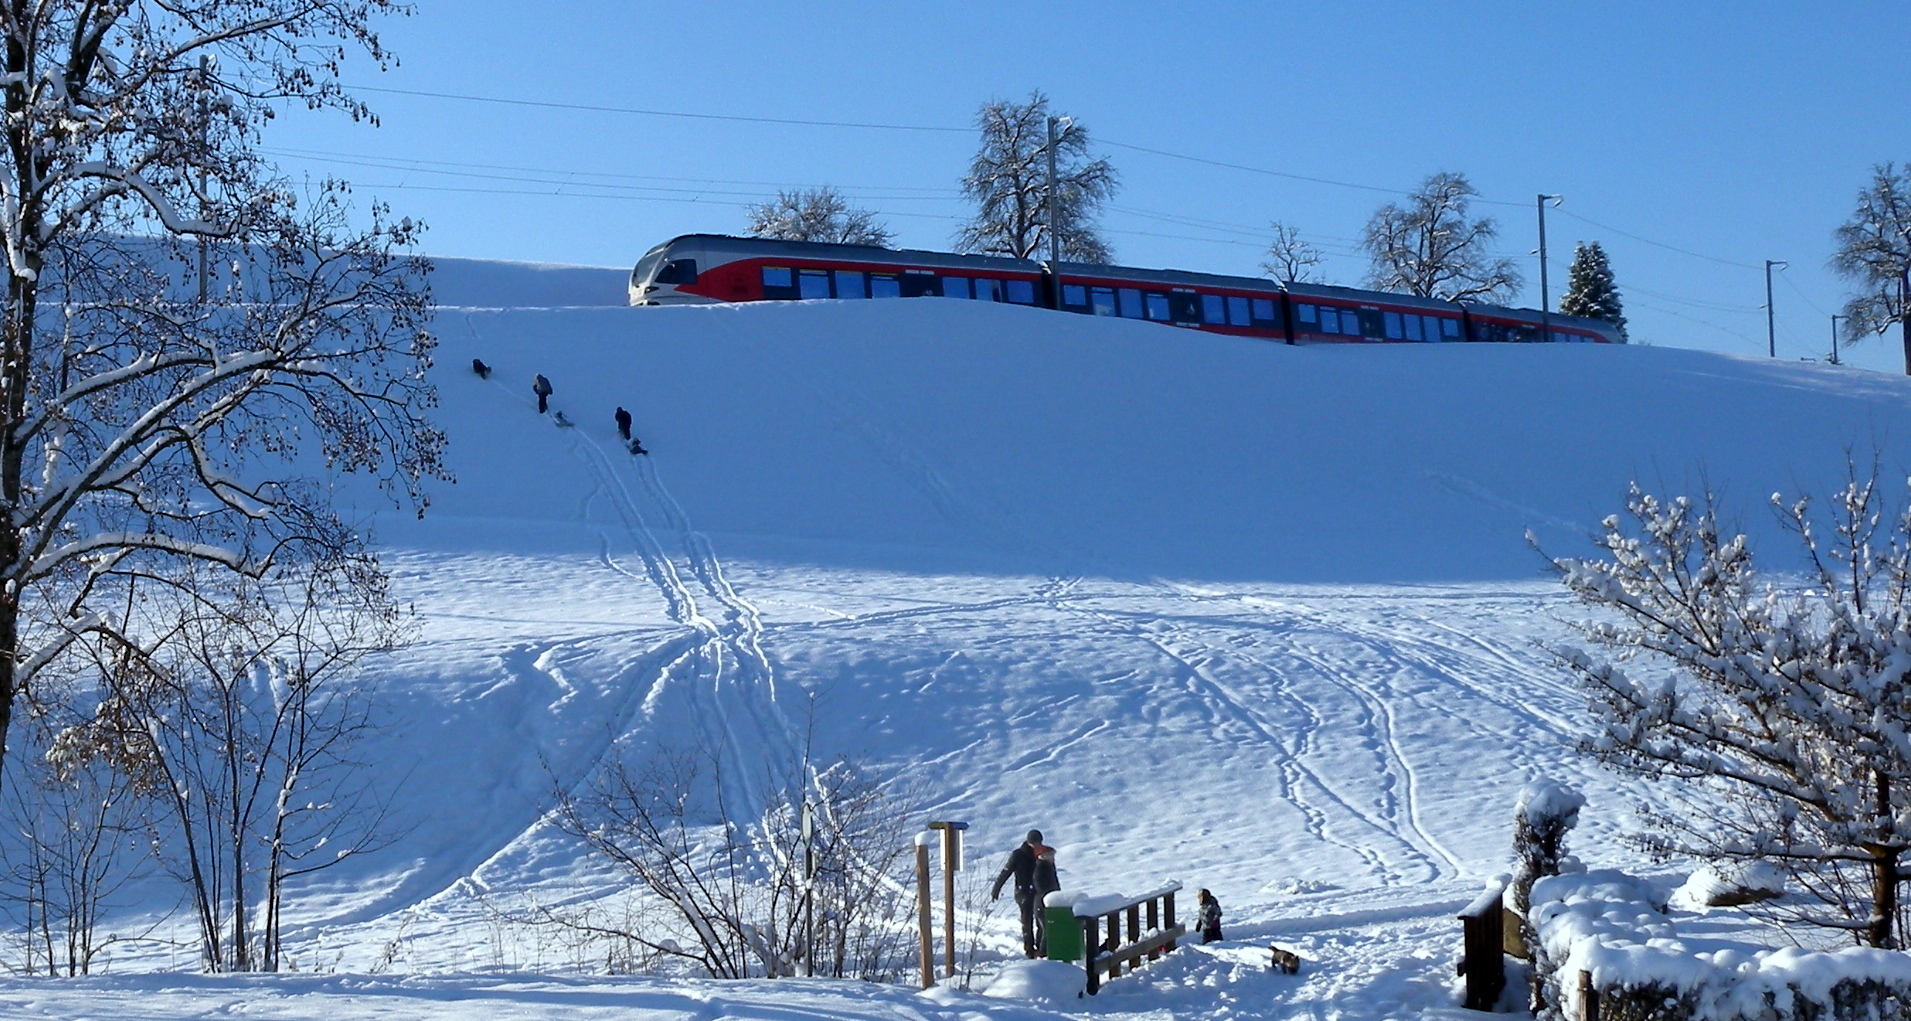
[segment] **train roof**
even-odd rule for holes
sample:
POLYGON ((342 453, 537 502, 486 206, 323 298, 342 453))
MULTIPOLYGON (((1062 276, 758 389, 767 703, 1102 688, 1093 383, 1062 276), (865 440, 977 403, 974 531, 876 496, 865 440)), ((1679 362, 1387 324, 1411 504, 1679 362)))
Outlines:
POLYGON ((1114 280, 1131 280, 1158 284, 1220 287, 1272 293, 1280 293, 1280 284, 1264 278, 1252 278, 1170 269, 1147 269, 1111 265, 1068 262, 1064 261, 1056 264, 1061 275, 1114 280))
POLYGON ((1333 285, 1309 283, 1289 283, 1284 287, 1288 293, 1298 298, 1308 297, 1421 308, 1445 311, 1451 313, 1459 310, 1454 303, 1440 299, 1392 292, 1379 292, 1333 285))
POLYGON ((1039 273, 1041 268, 1035 261, 991 255, 962 254, 908 249, 893 249, 877 246, 803 241, 710 234, 690 234, 674 238, 660 246, 665 248, 695 243, 707 248, 728 249, 753 256, 779 255, 794 259, 842 259, 882 263, 902 263, 925 266, 1039 273))

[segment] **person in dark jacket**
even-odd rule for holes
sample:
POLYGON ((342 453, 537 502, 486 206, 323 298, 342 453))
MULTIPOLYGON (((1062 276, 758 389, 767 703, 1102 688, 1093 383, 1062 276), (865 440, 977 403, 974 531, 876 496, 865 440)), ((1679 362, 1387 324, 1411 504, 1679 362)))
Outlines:
POLYGON ((541 373, 534 376, 533 390, 538 399, 538 412, 543 415, 548 409, 548 398, 553 392, 552 384, 541 373))
POLYGON ((1055 852, 1052 847, 1042 846, 1036 849, 1036 861, 1034 877, 1035 922, 1034 931, 1038 957, 1046 957, 1046 896, 1061 889, 1055 861, 1055 852))
POLYGON ((626 441, 631 441, 632 415, 626 410, 620 406, 615 409, 614 417, 620 437, 626 441))
POLYGON ((1015 882, 1014 897, 1021 914, 1022 930, 1026 957, 1036 958, 1038 948, 1035 931, 1035 916, 1037 912, 1036 876, 1039 851, 1044 849, 1043 836, 1040 830, 1033 829, 1027 832, 1025 842, 1014 849, 992 885, 991 898, 998 900, 1004 883, 1013 875, 1015 882))
POLYGON ((1199 889, 1197 896, 1198 913, 1197 924, 1203 943, 1210 943, 1223 939, 1221 927, 1222 910, 1216 899, 1208 889, 1199 889))

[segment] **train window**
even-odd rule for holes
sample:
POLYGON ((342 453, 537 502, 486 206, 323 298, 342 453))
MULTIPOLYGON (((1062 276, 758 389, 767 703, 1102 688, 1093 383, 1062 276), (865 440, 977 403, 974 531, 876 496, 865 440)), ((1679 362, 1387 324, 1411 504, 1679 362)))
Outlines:
POLYGON ((788 267, 771 267, 767 266, 762 268, 762 285, 767 288, 788 288, 794 286, 792 270, 788 267))
MULTIPOLYGON (((1363 329, 1362 313, 1355 310, 1342 309, 1341 314, 1341 325, 1343 334, 1362 336, 1366 335, 1363 329)), ((1375 335, 1380 331, 1375 330, 1375 335)))
POLYGON ((995 301, 1002 301, 1002 280, 978 278, 974 280, 974 296, 976 300, 995 301))
POLYGON ((803 299, 831 298, 829 275, 825 270, 802 270, 799 275, 799 297, 803 299))
POLYGON ((1379 309, 1363 308, 1357 313, 1359 325, 1359 331, 1364 338, 1371 340, 1383 340, 1386 336, 1383 313, 1379 309))
POLYGON ((1259 322, 1273 322, 1275 318, 1275 309, 1273 300, 1257 298, 1252 300, 1252 318, 1259 322))
POLYGON ((835 271, 836 297, 844 299, 861 299, 867 297, 864 274, 856 271, 839 271, 835 271))
POLYGON ((1229 322, 1233 325, 1242 326, 1251 325, 1249 299, 1242 296, 1228 296, 1227 301, 1229 322))
POLYGON ((1225 300, 1221 295, 1207 294, 1201 296, 1204 323, 1221 324, 1226 323, 1225 308, 1225 300))
POLYGON ((1311 304, 1299 304, 1295 307, 1298 321, 1305 324, 1318 325, 1319 321, 1318 310, 1316 306, 1311 304))
POLYGON ((1404 315, 1403 327, 1405 340, 1418 342, 1423 340, 1422 325, 1422 317, 1412 314, 1404 315))
POLYGON ((1035 303, 1034 285, 1033 281, 1022 279, 1013 279, 1006 282, 1006 288, 1007 300, 1013 303, 1029 305, 1035 303))
POLYGON ((1168 296, 1162 293, 1147 293, 1145 297, 1147 319, 1159 321, 1168 321, 1171 317, 1168 296))
POLYGON ((657 273, 656 282, 661 284, 684 285, 691 285, 696 283, 698 276, 696 259, 678 259, 668 263, 657 273))
POLYGON ((1319 326, 1320 332, 1331 334, 1339 334, 1339 314, 1337 310, 1322 305, 1319 310, 1319 326))
POLYGON ((1093 314, 1100 316, 1113 316, 1117 314, 1114 289, 1097 287, 1093 289, 1092 296, 1093 314))
POLYGON ((1086 306, 1088 302, 1087 288, 1082 285, 1068 285, 1064 284, 1062 290, 1064 306, 1086 306))
POLYGON ((1121 316, 1129 318, 1142 318, 1144 314, 1141 291, 1135 288, 1123 288, 1119 290, 1121 316))
POLYGON ((895 276, 871 274, 870 279, 870 297, 875 298, 886 298, 897 297, 901 296, 900 281, 895 276))
POLYGON ((901 297, 937 296, 941 293, 935 275, 925 273, 905 273, 899 281, 901 297))
POLYGON ((966 299, 971 297, 970 280, 964 277, 944 276, 942 280, 942 295, 946 297, 962 298, 966 299))
POLYGON ((1184 291, 1175 291, 1168 296, 1173 321, 1180 323, 1199 323, 1202 317, 1199 297, 1196 293, 1184 291))
POLYGON ((1400 340, 1404 338, 1401 313, 1390 312, 1383 312, 1385 335, 1388 340, 1400 340))

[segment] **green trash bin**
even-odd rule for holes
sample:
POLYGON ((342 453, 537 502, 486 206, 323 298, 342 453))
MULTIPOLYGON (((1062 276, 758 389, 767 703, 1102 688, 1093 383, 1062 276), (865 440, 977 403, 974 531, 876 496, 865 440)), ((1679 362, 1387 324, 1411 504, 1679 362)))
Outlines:
POLYGON ((1072 905, 1064 906, 1043 906, 1047 959, 1072 962, 1083 960, 1083 931, 1081 923, 1074 914, 1072 905))

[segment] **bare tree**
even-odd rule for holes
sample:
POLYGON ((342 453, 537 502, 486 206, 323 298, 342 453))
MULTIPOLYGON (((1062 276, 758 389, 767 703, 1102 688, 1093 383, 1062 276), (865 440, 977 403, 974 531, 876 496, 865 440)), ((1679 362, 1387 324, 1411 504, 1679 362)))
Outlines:
POLYGON ((1377 210, 1363 231, 1362 246, 1372 259, 1367 283, 1378 289, 1449 300, 1510 301, 1524 283, 1511 259, 1493 256, 1488 247, 1497 234, 1497 224, 1490 217, 1469 217, 1470 199, 1478 193, 1463 174, 1443 172, 1428 177, 1403 203, 1389 203, 1377 210))
POLYGON ((1854 340, 1872 334, 1883 335, 1894 322, 1900 327, 1907 374, 1911 374, 1911 166, 1901 169, 1891 163, 1874 166, 1872 184, 1860 191, 1853 217, 1835 231, 1837 250, 1829 262, 1832 268, 1858 286, 1860 292, 1846 302, 1847 334, 1854 340))
POLYGON ((88 643, 102 687, 94 714, 57 734, 47 756, 67 776, 101 760, 110 763, 159 804, 158 844, 165 863, 185 883, 198 923, 202 959, 214 971, 277 971, 282 963, 283 906, 288 883, 375 848, 381 839, 382 810, 370 771, 353 758, 355 745, 372 735, 372 687, 356 670, 367 657, 394 649, 407 633, 408 617, 391 598, 375 560, 361 551, 299 569, 280 568, 261 582, 201 564, 129 592, 123 615, 88 643))
POLYGON ((10 42, 1 86, 7 117, 0 178, 0 236, 10 267, 0 339, 0 728, 3 742, 18 697, 77 646, 101 637, 132 580, 187 562, 260 578, 286 557, 314 555, 313 534, 350 534, 331 522, 324 489, 298 483, 314 470, 293 455, 323 449, 326 470, 368 472, 422 509, 422 480, 440 474, 443 438, 423 417, 435 399, 423 376, 431 350, 421 261, 401 256, 420 228, 374 205, 366 229, 349 229, 344 186, 327 183, 302 196, 275 175, 257 153, 260 128, 284 100, 370 116, 336 81, 342 59, 354 48, 382 68, 389 58, 370 25, 378 15, 405 10, 397 0, 48 0, 0 5, 0 31, 10 42))
POLYGON ((893 239, 891 231, 868 210, 850 207, 841 192, 826 185, 812 190, 780 191, 774 201, 751 206, 749 234, 754 237, 887 247, 893 239))
POLYGON ((806 768, 757 807, 727 803, 719 756, 670 749, 655 753, 639 766, 615 764, 579 793, 559 792, 557 818, 561 825, 634 879, 654 910, 626 912, 634 927, 621 930, 578 914, 545 913, 572 930, 592 925, 624 955, 685 963, 714 978, 795 976, 806 964, 812 974, 891 981, 907 967, 912 895, 905 876, 904 802, 846 765, 811 774, 806 768), (806 801, 814 811, 815 831, 808 855, 817 870, 812 883, 807 877, 798 819, 806 801))
POLYGON ((1262 268, 1277 280, 1289 283, 1311 282, 1314 268, 1325 260, 1325 256, 1317 247, 1303 239, 1296 228, 1281 221, 1274 221, 1271 225, 1273 237, 1269 247, 1267 260, 1262 263, 1262 268))
POLYGON ((1911 682, 1902 666, 1911 655, 1911 511, 1886 508, 1874 471, 1865 479, 1854 469, 1822 522, 1806 499, 1776 504, 1780 522, 1796 537, 1808 571, 1805 585, 1782 588, 1759 579, 1747 538, 1722 531, 1713 498, 1661 500, 1634 488, 1628 500, 1629 528, 1609 516, 1598 544, 1607 559, 1551 561, 1571 593, 1603 618, 1574 625, 1588 649, 1562 649, 1559 659, 1590 695, 1594 726, 1581 748, 1615 769, 1683 791, 1687 810, 1646 813, 1651 830, 1637 839, 1651 851, 1729 862, 1768 860, 1786 871, 1804 898, 1771 902, 1763 908, 1782 923, 1835 929, 1876 947, 1901 944, 1899 892, 1906 848, 1911 847, 1911 682), (1628 665, 1669 668, 1671 677, 1629 676, 1628 665))
POLYGON ((1090 159, 1091 145, 1086 127, 1070 119, 1057 129, 1055 152, 1056 166, 1055 225, 1048 224, 1048 98, 1037 89, 1025 104, 998 100, 983 105, 976 119, 982 142, 962 183, 963 193, 978 204, 977 216, 955 237, 960 251, 1036 259, 1046 252, 1050 228, 1057 230, 1062 258, 1091 263, 1107 263, 1112 252, 1094 222, 1099 207, 1119 190, 1118 174, 1105 158, 1090 159))
POLYGON ((149 803, 132 789, 131 780, 104 763, 95 762, 62 773, 33 753, 45 751, 44 726, 17 729, 18 754, 7 766, 14 774, 5 794, 4 819, 13 839, 8 842, 5 878, 13 889, 0 905, 15 923, 22 951, 17 967, 25 973, 68 977, 88 974, 114 944, 145 940, 164 918, 150 920, 132 932, 101 931, 102 920, 123 888, 148 875, 152 865, 145 811, 149 803))

